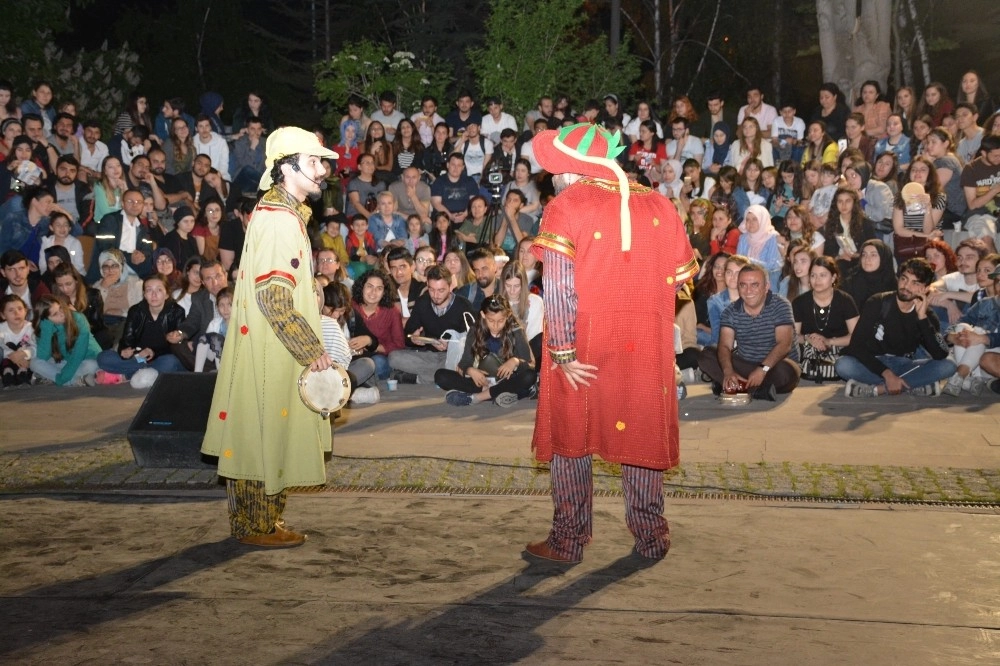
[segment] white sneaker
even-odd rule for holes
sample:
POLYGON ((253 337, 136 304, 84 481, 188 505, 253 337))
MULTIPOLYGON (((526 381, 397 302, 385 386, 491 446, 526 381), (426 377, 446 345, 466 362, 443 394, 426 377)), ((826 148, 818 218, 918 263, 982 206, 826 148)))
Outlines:
POLYGON ((923 385, 910 390, 911 395, 923 397, 935 397, 940 396, 942 392, 940 384, 938 381, 934 381, 929 384, 923 385))
POLYGON ((359 387, 353 393, 350 400, 351 404, 356 405, 364 405, 377 404, 380 400, 380 394, 377 387, 359 387))
POLYGON ((969 390, 970 394, 975 397, 981 397, 987 389, 989 382, 987 379, 980 377, 976 377, 971 380, 969 390))
POLYGON ((955 397, 959 397, 963 388, 963 379, 960 375, 956 373, 949 379, 941 391, 944 394, 955 397))
POLYGON ((689 385, 695 384, 698 382, 698 378, 696 372, 694 368, 688 368, 681 371, 683 382, 684 384, 689 385))
POLYGON ((844 391, 845 397, 852 398, 866 398, 877 397, 877 387, 873 385, 865 384, 852 379, 847 381, 844 391))

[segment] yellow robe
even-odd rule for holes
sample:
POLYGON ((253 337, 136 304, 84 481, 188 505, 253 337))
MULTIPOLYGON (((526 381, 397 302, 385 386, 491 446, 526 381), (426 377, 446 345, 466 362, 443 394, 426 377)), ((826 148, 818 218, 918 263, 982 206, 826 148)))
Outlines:
POLYGON ((234 306, 201 452, 219 457, 218 473, 221 477, 264 481, 266 494, 274 495, 289 487, 325 484, 324 452, 331 452, 331 423, 307 408, 299 398, 297 380, 303 369, 276 334, 257 304, 256 290, 275 285, 292 290, 293 308, 303 317, 318 339, 322 340, 319 311, 313 278, 311 249, 306 229, 307 216, 289 195, 276 186, 266 194, 251 215, 235 289, 234 306))

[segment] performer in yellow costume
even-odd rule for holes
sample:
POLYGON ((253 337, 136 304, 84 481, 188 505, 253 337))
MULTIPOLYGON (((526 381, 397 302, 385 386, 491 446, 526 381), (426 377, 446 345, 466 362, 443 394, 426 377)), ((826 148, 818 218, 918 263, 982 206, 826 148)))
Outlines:
POLYGON ((266 192, 251 215, 235 287, 235 300, 202 452, 219 458, 218 472, 226 481, 232 535, 246 545, 283 547, 301 545, 306 536, 284 528, 282 517, 288 487, 325 484, 324 452, 331 451, 331 424, 301 402, 296 381, 305 366, 319 372, 332 366, 322 344, 319 311, 314 287, 311 248, 306 228, 311 209, 303 203, 310 194, 318 194, 327 170, 321 158, 337 159, 337 154, 321 145, 313 133, 294 127, 283 127, 270 135, 266 143, 266 171, 259 184, 266 192))

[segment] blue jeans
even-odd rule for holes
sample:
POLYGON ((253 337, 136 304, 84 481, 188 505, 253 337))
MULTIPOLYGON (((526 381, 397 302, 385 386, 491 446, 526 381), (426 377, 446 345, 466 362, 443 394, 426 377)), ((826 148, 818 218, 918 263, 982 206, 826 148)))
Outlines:
MULTIPOLYGON (((914 359, 891 355, 878 355, 878 360, 904 380, 910 388, 915 388, 951 377, 957 370, 955 363, 950 360, 914 359)), ((884 378, 872 372, 857 359, 851 356, 844 355, 837 360, 835 367, 839 376, 846 380, 852 380, 871 385, 884 385, 884 378)))
POLYGON ((386 354, 377 353, 370 357, 375 363, 377 379, 388 379, 391 372, 391 368, 389 364, 388 357, 386 354))
POLYGON ((187 371, 177 357, 171 354, 161 355, 146 363, 138 363, 134 357, 127 359, 122 358, 117 350, 103 350, 97 357, 98 366, 103 370, 122 375, 129 379, 139 370, 149 366, 161 373, 182 372, 187 371))

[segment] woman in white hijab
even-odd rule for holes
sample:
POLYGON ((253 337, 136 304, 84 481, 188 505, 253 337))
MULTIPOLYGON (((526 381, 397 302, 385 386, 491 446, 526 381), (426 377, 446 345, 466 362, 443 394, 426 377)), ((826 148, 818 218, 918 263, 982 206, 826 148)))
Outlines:
POLYGON ((772 225, 770 213, 764 206, 756 204, 749 206, 739 227, 741 235, 737 248, 737 254, 746 256, 752 261, 764 267, 769 274, 771 288, 776 289, 779 282, 784 258, 778 242, 779 235, 772 225))

